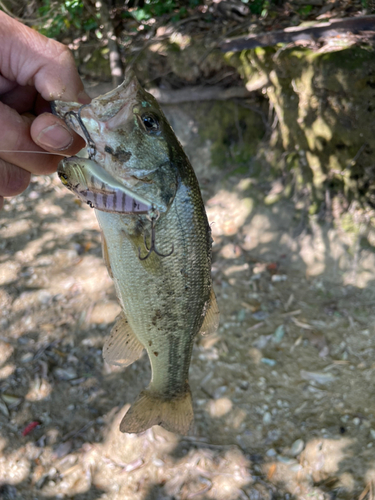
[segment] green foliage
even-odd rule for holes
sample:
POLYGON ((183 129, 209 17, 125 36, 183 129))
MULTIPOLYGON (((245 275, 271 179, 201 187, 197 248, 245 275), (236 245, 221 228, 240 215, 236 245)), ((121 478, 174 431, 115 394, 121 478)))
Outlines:
POLYGON ((54 38, 72 28, 82 31, 88 31, 98 27, 98 23, 97 16, 95 17, 91 14, 85 8, 83 0, 65 0, 61 1, 51 0, 43 0, 42 5, 38 8, 38 12, 42 19, 40 25, 36 26, 41 33, 49 37, 54 38))
POLYGON ((272 6, 280 2, 278 1, 280 0, 242 0, 243 3, 247 4, 251 12, 256 15, 260 15, 261 17, 265 17, 269 12, 272 6))
POLYGON ((311 5, 306 5, 302 7, 298 10, 298 12, 299 14, 304 17, 309 15, 313 8, 313 6, 311 5))
POLYGON ((187 2, 181 2, 173 0, 145 0, 144 5, 141 7, 133 9, 124 15, 127 17, 132 17, 139 22, 146 21, 154 17, 157 17, 175 12, 172 21, 178 20, 187 14, 187 8, 193 8, 203 3, 203 0, 190 0, 187 2))

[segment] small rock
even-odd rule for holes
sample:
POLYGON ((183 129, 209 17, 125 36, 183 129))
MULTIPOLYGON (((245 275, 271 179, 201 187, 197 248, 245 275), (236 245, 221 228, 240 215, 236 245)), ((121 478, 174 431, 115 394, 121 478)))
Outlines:
POLYGON ((270 336, 268 335, 260 335, 256 340, 253 345, 260 350, 265 348, 270 338, 270 336))
POLYGON ((370 434, 372 439, 375 439, 375 430, 374 429, 370 429, 370 434))
POLYGON ((301 376, 304 380, 313 381, 319 384, 324 385, 328 383, 331 383, 336 380, 336 377, 329 373, 319 372, 311 372, 303 370, 301 370, 300 373, 301 376))
POLYGON ((38 301, 42 304, 48 304, 52 299, 52 294, 46 290, 43 289, 38 292, 38 301))
POLYGON ((285 275, 278 275, 276 274, 272 276, 271 281, 274 282, 278 282, 285 281, 287 280, 287 276, 285 275))
POLYGON ((300 454, 303 450, 305 446, 305 444, 303 440, 301 439, 297 439, 292 445, 290 451, 290 455, 295 457, 296 456, 300 454))
POLYGON ((56 377, 60 380, 72 380, 76 378, 77 378, 77 374, 73 367, 69 367, 67 368, 55 368, 53 372, 56 377))
POLYGON ((289 457, 279 456, 278 457, 278 461, 289 465, 291 464, 295 464, 295 460, 289 457))
POLYGON ((267 412, 264 413, 263 418, 263 424, 267 425, 271 423, 272 419, 272 417, 271 413, 267 411, 267 412))
POLYGON ((272 337, 272 341, 277 344, 281 342, 285 334, 285 328, 283 324, 281 325, 279 325, 275 331, 272 337))
POLYGON ((237 317, 237 321, 241 322, 245 320, 247 311, 244 309, 242 309, 238 312, 237 317))
POLYGON ((264 311, 258 311, 254 313, 253 312, 252 317, 255 319, 259 321, 265 320, 269 315, 270 314, 264 311))
POLYGON ((21 356, 21 362, 23 363, 27 363, 31 361, 34 357, 35 356, 31 353, 25 353, 25 354, 21 356))
POLYGON ((29 195, 29 199, 33 200, 38 199, 40 195, 37 191, 33 190, 34 191, 30 191, 29 195))
POLYGON ((262 358, 261 361, 262 363, 267 365, 270 366, 275 366, 276 364, 276 360, 271 359, 267 358, 262 358))
POLYGON ((5 403, 4 403, 0 401, 0 414, 1 412, 4 416, 9 417, 9 411, 5 403))
POLYGON ((63 443, 61 443, 59 444, 53 453, 53 455, 52 455, 54 459, 62 458, 68 454, 69 454, 73 446, 71 441, 67 441, 63 443))
POLYGON ((209 412, 211 416, 216 418, 221 417, 230 412, 233 406, 232 401, 228 398, 220 398, 216 400, 211 400, 209 404, 209 412))
POLYGON ((293 472, 298 472, 302 470, 303 469, 302 465, 298 464, 294 464, 290 466, 290 470, 293 472))
POLYGON ((353 420, 353 424, 357 426, 361 423, 361 420, 357 417, 356 416, 353 420))
POLYGON ((272 448, 268 450, 267 449, 266 456, 271 457, 275 457, 277 454, 275 450, 275 449, 272 448))
POLYGON ((9 407, 13 408, 17 406, 22 402, 22 398, 18 396, 10 394, 4 393, 1 396, 3 400, 9 407))

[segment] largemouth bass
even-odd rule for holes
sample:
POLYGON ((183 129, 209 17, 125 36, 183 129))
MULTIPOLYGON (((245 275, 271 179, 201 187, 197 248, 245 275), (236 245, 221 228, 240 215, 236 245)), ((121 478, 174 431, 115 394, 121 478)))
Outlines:
POLYGON ((64 185, 94 208, 102 231, 103 255, 123 310, 104 344, 103 355, 106 362, 126 366, 137 360, 146 348, 152 368, 151 383, 141 393, 125 415, 120 425, 121 432, 139 433, 154 425, 160 425, 170 431, 186 434, 192 426, 193 412, 188 376, 194 338, 199 332, 208 333, 215 331, 218 325, 219 315, 211 279, 211 233, 197 180, 189 161, 155 98, 143 89, 133 73, 128 72, 122 85, 110 92, 93 100, 89 105, 56 101, 53 110, 87 141, 88 158, 74 157, 65 159, 59 164, 58 174, 64 185))

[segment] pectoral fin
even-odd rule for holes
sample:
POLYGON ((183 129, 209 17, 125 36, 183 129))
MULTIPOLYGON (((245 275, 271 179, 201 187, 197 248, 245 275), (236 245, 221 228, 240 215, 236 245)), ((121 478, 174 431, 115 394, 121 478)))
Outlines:
POLYGON ((201 335, 207 335, 215 333, 217 329, 219 324, 220 314, 218 307, 216 297, 212 287, 209 301, 209 305, 202 325, 200 331, 201 335))
POLYGON ((107 269, 109 275, 113 280, 113 275, 110 263, 108 249, 104 234, 102 232, 102 252, 103 256, 107 269))
POLYGON ((116 322, 104 344, 103 351, 103 357, 106 363, 123 366, 128 366, 138 359, 141 355, 144 347, 135 336, 123 312, 117 317, 116 322))

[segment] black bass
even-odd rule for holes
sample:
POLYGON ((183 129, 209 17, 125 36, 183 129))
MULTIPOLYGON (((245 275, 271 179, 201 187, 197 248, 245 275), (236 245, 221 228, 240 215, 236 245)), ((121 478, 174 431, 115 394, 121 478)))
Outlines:
POLYGON ((193 418, 192 400, 188 380, 189 367, 194 339, 199 332, 208 333, 215 331, 220 320, 211 278, 211 233, 197 180, 189 161, 154 97, 143 89, 133 73, 129 72, 121 86, 83 106, 75 103, 54 102, 54 112, 87 141, 88 158, 74 157, 65 159, 59 164, 58 174, 64 185, 95 209, 102 232, 103 255, 123 310, 104 344, 103 355, 106 362, 126 366, 137 360, 145 348, 150 359, 152 370, 152 379, 147 389, 143 390, 124 417, 120 425, 120 431, 135 433, 144 431, 153 425, 160 425, 170 431, 185 434, 191 429, 193 418))

